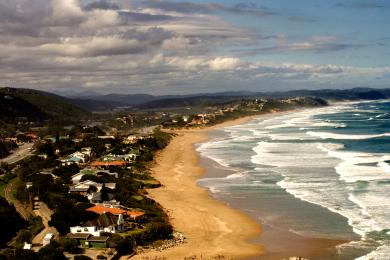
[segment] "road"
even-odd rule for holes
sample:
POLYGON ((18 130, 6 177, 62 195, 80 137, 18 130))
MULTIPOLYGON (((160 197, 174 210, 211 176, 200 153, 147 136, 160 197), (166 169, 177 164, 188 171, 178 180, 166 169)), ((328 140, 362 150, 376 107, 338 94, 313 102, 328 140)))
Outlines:
POLYGON ((32 143, 24 143, 24 144, 20 146, 15 150, 14 150, 12 154, 0 160, 0 162, 5 162, 9 164, 13 164, 23 159, 28 156, 32 153, 32 148, 34 144, 32 143))
POLYGON ((39 209, 34 211, 36 215, 41 217, 44 227, 44 229, 34 237, 32 241, 33 247, 34 250, 37 251, 41 248, 43 239, 46 235, 46 234, 51 233, 54 235, 54 238, 58 239, 59 235, 58 231, 53 227, 50 227, 48 223, 51 219, 51 215, 53 214, 53 211, 49 209, 47 205, 43 202, 39 202, 39 209))
POLYGON ((24 205, 18 200, 14 197, 14 191, 16 191, 16 187, 17 179, 16 177, 9 182, 5 188, 4 193, 6 200, 10 203, 14 205, 17 212, 26 220, 28 220, 30 215, 34 215, 34 213, 31 209, 30 210, 28 205, 24 205))

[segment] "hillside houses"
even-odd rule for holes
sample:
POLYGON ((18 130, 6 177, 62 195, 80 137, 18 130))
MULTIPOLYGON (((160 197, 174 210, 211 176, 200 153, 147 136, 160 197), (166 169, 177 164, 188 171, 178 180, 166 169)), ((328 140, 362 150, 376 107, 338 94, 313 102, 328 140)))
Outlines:
POLYGON ((86 223, 79 226, 70 227, 70 234, 89 234, 96 237, 100 237, 102 233, 116 233, 121 232, 126 230, 125 221, 123 215, 119 214, 120 215, 115 215, 109 212, 107 212, 102 214, 95 219, 87 221, 86 223))
MULTIPOLYGON (((79 183, 70 187, 69 193, 72 193, 79 194, 88 198, 88 200, 92 203, 101 203, 106 198, 103 198, 103 191, 102 192, 103 187, 104 187, 111 190, 115 190, 116 186, 116 183, 99 183, 89 180, 87 180, 79 183)), ((104 192, 106 192, 107 198, 109 200, 113 199, 114 196, 109 192, 106 189, 104 192)))
POLYGON ((125 209, 124 209, 119 206, 109 206, 109 207, 102 205, 95 205, 85 210, 90 211, 91 211, 101 215, 102 214, 109 212, 115 215, 123 215, 125 219, 127 218, 133 221, 135 221, 140 220, 143 216, 144 218, 145 213, 140 211, 132 211, 125 209))
POLYGON ((81 170, 76 174, 71 177, 71 179, 73 184, 78 184, 81 180, 83 176, 87 175, 91 175, 99 177, 99 176, 106 175, 118 178, 118 173, 107 171, 109 170, 104 170, 88 168, 85 168, 81 170))
POLYGON ((84 147, 86 148, 82 148, 81 151, 78 151, 73 153, 69 155, 64 158, 60 159, 62 165, 64 166, 74 164, 80 165, 84 165, 89 162, 92 156, 92 149, 89 147, 84 147))

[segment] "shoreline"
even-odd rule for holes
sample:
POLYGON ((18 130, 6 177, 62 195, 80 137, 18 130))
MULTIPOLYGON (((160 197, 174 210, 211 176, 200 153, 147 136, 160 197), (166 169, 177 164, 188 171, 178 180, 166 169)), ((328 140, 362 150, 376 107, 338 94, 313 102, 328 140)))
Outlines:
POLYGON ((208 133, 215 129, 245 123, 254 117, 249 116, 222 123, 214 126, 196 129, 174 131, 177 135, 164 150, 157 155, 155 163, 151 170, 155 178, 162 183, 162 187, 148 190, 149 196, 162 205, 167 213, 175 230, 185 235, 186 242, 177 246, 161 251, 153 250, 133 256, 132 259, 214 259, 219 257, 225 259, 242 259, 259 255, 263 252, 263 248, 259 245, 247 241, 254 239, 260 235, 261 227, 258 223, 243 212, 231 208, 224 203, 211 197, 208 190, 197 185, 197 181, 204 175, 205 169, 199 165, 200 157, 194 146, 198 143, 208 140, 208 133))
POLYGON ((131 259, 185 259, 191 257, 190 259, 213 259, 223 256, 228 259, 281 259, 296 255, 307 257, 330 257, 335 255, 335 246, 349 241, 337 239, 326 239, 305 237, 286 231, 278 230, 269 232, 269 227, 265 227, 240 209, 232 207, 225 202, 213 197, 207 188, 198 186, 198 180, 209 170, 213 171, 212 167, 207 167, 201 163, 202 156, 196 150, 195 145, 209 139, 209 133, 214 130, 245 123, 254 118, 265 118, 291 112, 285 111, 258 115, 247 116, 207 127, 185 130, 175 130, 176 135, 169 144, 156 158, 155 164, 151 169, 155 178, 160 181, 163 186, 157 189, 148 190, 150 197, 162 205, 168 214, 175 231, 182 233, 186 238, 186 243, 177 246, 163 251, 152 250, 135 256, 131 259), (287 249, 283 252, 269 252, 268 248, 272 248, 272 243, 278 243, 279 236, 287 236, 284 243, 287 249), (263 228, 268 231, 266 244, 263 239, 259 239, 263 228), (289 243, 288 240, 297 242, 289 243))

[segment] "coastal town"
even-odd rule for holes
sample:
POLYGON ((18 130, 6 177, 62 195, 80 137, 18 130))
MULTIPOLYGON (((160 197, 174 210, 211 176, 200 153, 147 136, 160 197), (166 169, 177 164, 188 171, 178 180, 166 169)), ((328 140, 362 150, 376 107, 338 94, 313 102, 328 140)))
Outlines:
MULTIPOLYGON (((204 107, 201 111, 186 107, 182 112, 175 111, 167 112, 155 111, 137 112, 114 111, 109 114, 95 115, 93 119, 87 118, 75 120, 70 125, 60 124, 55 125, 49 120, 31 120, 21 117, 6 121, 1 131, 1 165, 0 188, 2 205, 14 218, 3 221, 8 224, 8 235, 2 237, 2 243, 8 247, 0 252, 0 256, 23 255, 35 259, 117 259, 122 256, 129 256, 150 250, 162 250, 186 243, 186 236, 172 226, 169 214, 162 206, 148 195, 151 189, 158 189, 161 184, 151 171, 157 154, 166 147, 178 132, 184 129, 203 129, 207 127, 243 117, 307 107, 325 106, 326 102, 320 99, 295 97, 286 99, 265 99, 239 100, 223 104, 215 104, 204 107)), ((13 100, 12 95, 4 95, 2 99, 13 100)))

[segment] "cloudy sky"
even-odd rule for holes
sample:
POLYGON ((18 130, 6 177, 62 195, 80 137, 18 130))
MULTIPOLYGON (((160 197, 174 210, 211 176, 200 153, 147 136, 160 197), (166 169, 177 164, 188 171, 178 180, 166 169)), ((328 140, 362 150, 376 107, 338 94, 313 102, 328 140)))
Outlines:
POLYGON ((102 93, 131 93, 176 94, 238 90, 267 91, 296 89, 345 88, 364 86, 377 87, 390 87, 390 1, 368 0, 197 0, 178 1, 167 0, 0 0, 0 84, 58 92, 73 91, 96 91, 102 93))

